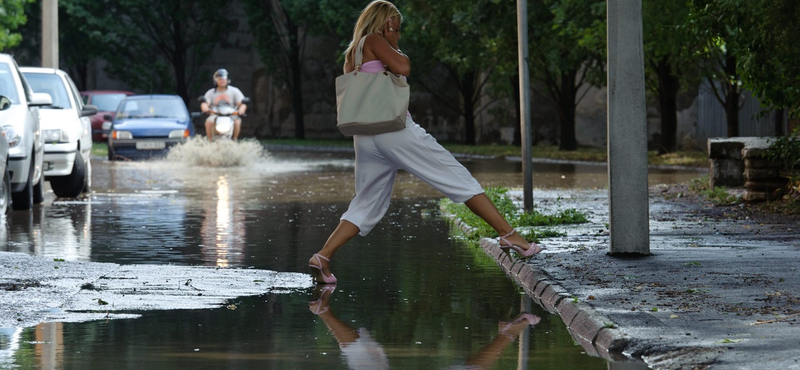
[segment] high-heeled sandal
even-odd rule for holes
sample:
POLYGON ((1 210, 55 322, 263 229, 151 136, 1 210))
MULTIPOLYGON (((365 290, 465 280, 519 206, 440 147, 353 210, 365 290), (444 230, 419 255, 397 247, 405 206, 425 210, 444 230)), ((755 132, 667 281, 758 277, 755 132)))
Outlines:
POLYGON ((328 277, 322 272, 322 264, 320 258, 330 263, 330 259, 323 256, 319 254, 314 254, 313 257, 316 258, 317 265, 309 264, 314 282, 318 284, 335 284, 337 281, 336 277, 331 273, 328 277))
POLYGON ((512 243, 505 238, 507 238, 515 233, 517 230, 513 229, 507 234, 499 237, 500 247, 505 253, 510 255, 509 253, 512 249, 523 258, 529 258, 536 254, 540 253, 542 251, 542 247, 535 243, 531 242, 528 249, 526 250, 512 243))
POLYGON ((319 291, 319 299, 309 302, 309 306, 317 306, 311 310, 314 315, 319 315, 324 313, 329 310, 329 305, 326 304, 323 308, 322 305, 324 297, 325 299, 325 294, 328 293, 332 294, 336 290, 336 285, 324 285, 319 291))
POLYGON ((503 335, 510 339, 512 341, 515 339, 516 335, 512 335, 508 332, 511 327, 524 321, 527 321, 527 325, 534 326, 540 322, 541 318, 535 315, 527 313, 522 313, 517 317, 509 322, 499 322, 498 334, 503 335))

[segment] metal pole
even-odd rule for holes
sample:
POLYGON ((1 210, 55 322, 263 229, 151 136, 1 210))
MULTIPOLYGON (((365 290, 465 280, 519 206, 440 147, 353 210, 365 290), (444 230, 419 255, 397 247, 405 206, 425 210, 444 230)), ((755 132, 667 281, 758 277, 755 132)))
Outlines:
POLYGON ((608 118, 607 122, 609 195, 610 254, 650 254, 649 241, 649 203, 647 169, 647 145, 642 23, 642 0, 607 0, 607 15, 608 59, 607 63, 608 83, 608 118))
POLYGON ((520 128, 521 138, 524 187, 523 190, 523 201, 524 210, 529 211, 533 209, 532 151, 531 150, 532 141, 530 115, 529 78, 529 71, 528 62, 529 54, 528 45, 527 4, 527 0, 517 0, 518 44, 519 81, 520 103, 520 128))
POLYGON ((59 42, 58 19, 58 0, 42 0, 42 67, 58 68, 59 60, 59 42))

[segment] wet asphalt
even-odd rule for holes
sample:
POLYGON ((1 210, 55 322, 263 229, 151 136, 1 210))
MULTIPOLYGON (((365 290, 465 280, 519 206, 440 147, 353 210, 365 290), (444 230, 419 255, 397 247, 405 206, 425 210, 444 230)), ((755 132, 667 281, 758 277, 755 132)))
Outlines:
MULTIPOLYGON (((766 217, 740 212, 733 206, 714 206, 699 199, 686 199, 669 192, 666 187, 650 187, 650 256, 610 256, 608 244, 608 198, 605 190, 572 191, 544 190, 534 192, 535 207, 543 208, 573 208, 590 211, 590 223, 561 228, 567 236, 545 240, 545 251, 527 262, 509 258, 499 250, 496 239, 482 239, 481 246, 532 298, 550 312, 558 313, 575 338, 588 353, 612 360, 639 359, 653 369, 800 369, 800 241, 797 217, 766 217)), ((519 199, 521 192, 511 192, 519 199)))

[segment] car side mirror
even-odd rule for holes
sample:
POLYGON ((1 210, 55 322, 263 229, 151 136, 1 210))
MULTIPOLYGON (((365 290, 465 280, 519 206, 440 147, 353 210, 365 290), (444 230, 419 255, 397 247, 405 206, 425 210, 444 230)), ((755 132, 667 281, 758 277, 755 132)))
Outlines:
POLYGON ((107 121, 112 121, 113 119, 114 118, 110 115, 105 115, 104 114, 103 119, 107 121))
POLYGON ((81 111, 80 114, 81 117, 93 116, 93 115, 97 114, 98 110, 97 106, 91 105, 85 105, 81 111))
POLYGON ((31 101, 28 106, 33 106, 35 107, 52 105, 53 103, 52 97, 46 93, 33 93, 31 101))
POLYGON ((11 101, 6 96, 0 95, 0 111, 5 110, 11 107, 11 101))

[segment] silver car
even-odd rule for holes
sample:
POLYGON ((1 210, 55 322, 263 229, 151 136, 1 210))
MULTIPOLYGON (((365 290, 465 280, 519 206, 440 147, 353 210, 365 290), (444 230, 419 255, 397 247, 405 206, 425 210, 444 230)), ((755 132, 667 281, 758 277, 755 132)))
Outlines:
POLYGON ((0 123, 3 127, 9 146, 9 171, 11 176, 12 204, 13 209, 30 209, 34 203, 40 203, 44 200, 43 191, 43 168, 44 144, 39 122, 39 107, 52 104, 52 98, 47 94, 33 92, 24 77, 19 71, 16 61, 9 54, 0 54, 0 95, 7 97, 11 103, 8 109, 0 111, 0 123))
POLYGON ((97 113, 97 108, 91 105, 84 105, 79 92, 74 83, 66 72, 58 69, 35 67, 21 67, 20 70, 35 93, 48 93, 52 99, 52 105, 41 107, 39 112, 42 131, 44 138, 44 179, 49 181, 56 197, 75 197, 90 189, 91 181, 91 169, 92 129, 89 117, 97 113))

